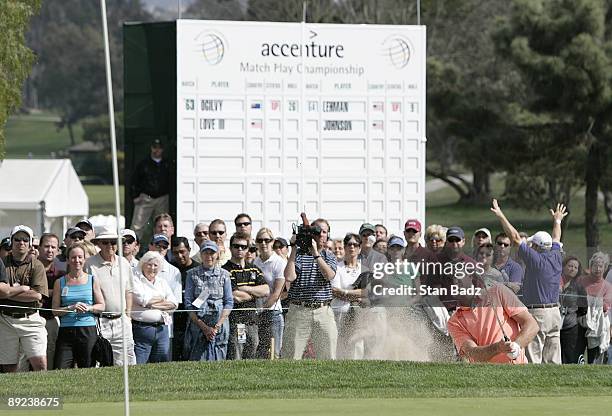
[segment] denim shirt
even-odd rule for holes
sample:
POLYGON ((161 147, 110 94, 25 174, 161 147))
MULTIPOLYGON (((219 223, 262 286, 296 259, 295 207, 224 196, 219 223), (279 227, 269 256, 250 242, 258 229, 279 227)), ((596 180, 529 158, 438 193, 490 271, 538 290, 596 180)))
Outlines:
POLYGON ((229 272, 217 266, 210 268, 205 268, 202 264, 199 267, 189 270, 187 274, 185 286, 184 305, 185 309, 199 310, 197 315, 204 315, 212 313, 221 309, 233 309, 233 299, 229 272), (199 309, 192 304, 194 302, 206 287, 209 293, 207 301, 203 303, 199 309))

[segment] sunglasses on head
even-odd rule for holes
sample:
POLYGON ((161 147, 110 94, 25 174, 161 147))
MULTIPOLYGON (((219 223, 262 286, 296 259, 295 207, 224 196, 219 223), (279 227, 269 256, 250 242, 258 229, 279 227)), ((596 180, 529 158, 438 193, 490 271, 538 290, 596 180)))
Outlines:
POLYGON ((263 243, 268 244, 274 240, 270 238, 258 238, 254 241, 256 241, 256 243, 263 243))
POLYGON ((231 244, 231 248, 242 250, 246 250, 249 246, 248 245, 236 244, 231 244))

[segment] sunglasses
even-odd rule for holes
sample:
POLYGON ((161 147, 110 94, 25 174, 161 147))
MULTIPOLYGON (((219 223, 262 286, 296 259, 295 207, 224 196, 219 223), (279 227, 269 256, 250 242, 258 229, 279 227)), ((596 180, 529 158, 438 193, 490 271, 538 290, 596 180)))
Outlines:
POLYGON ((117 245, 117 244, 116 240, 102 240, 97 243, 100 245, 113 245, 113 246, 117 245))
POLYGON ((508 247, 511 245, 506 243, 500 242, 496 242, 497 245, 503 247, 508 247))
POLYGON ((250 226, 251 224, 251 222, 243 222, 239 223, 234 224, 238 227, 243 227, 250 226))
POLYGON ((268 244, 275 240, 268 238, 258 238, 257 240, 256 238, 256 243, 263 243, 268 244))
POLYGON ((136 240, 132 238, 127 238, 123 241, 123 245, 130 244, 134 243, 136 240))
POLYGON ((242 250, 246 250, 249 246, 247 245, 235 244, 231 244, 231 248, 242 250))
POLYGON ((360 244, 355 242, 350 242, 345 244, 346 247, 353 247, 355 248, 360 246, 360 244))
POLYGON ((278 250, 284 248, 285 248, 285 246, 278 244, 280 245, 274 245, 273 248, 274 250, 278 250))
POLYGON ((257 248, 255 247, 250 247, 249 249, 249 253, 257 253, 257 248))
POLYGON ((14 237, 13 240, 13 242, 26 242, 26 243, 30 241, 30 239, 26 237, 14 237))
POLYGON ((70 239, 80 241, 84 240, 84 236, 78 235, 73 235, 69 237, 70 239))
POLYGON ((213 235, 221 235, 225 234, 225 231, 210 231, 209 233, 213 235))

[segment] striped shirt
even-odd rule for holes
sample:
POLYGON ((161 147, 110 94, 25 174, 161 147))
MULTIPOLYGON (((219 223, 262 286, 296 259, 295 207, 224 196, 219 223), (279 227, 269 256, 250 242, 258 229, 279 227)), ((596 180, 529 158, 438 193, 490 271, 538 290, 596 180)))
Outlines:
MULTIPOLYGON (((297 254, 295 264, 296 280, 292 282, 288 294, 288 299, 295 301, 317 302, 332 301, 331 282, 324 278, 314 257, 310 255, 305 255, 297 254)), ((336 256, 330 250, 323 250, 320 254, 323 259, 327 264, 335 273, 337 268, 336 256)))

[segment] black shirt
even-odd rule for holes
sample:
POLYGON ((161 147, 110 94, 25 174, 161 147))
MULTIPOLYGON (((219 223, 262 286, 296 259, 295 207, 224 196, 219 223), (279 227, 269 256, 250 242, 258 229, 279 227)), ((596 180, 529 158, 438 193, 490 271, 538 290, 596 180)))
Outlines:
POLYGON ((154 161, 151 157, 149 157, 139 162, 134 171, 132 176, 131 193, 131 198, 136 198, 142 193, 154 198, 169 194, 170 188, 170 167, 164 158, 159 162, 154 161))
MULTIPOLYGON (((251 263, 246 263, 244 269, 243 267, 229 260, 221 267, 229 272, 232 287, 232 291, 238 290, 239 287, 246 286, 252 286, 267 285, 262 271, 256 266, 251 263)), ((255 321, 257 312, 253 309, 257 307, 255 299, 249 301, 238 303, 234 299, 234 308, 230 315, 230 321, 232 324, 241 323, 251 323, 255 321), (234 309, 251 308, 254 310, 250 310, 243 311, 234 309)))

